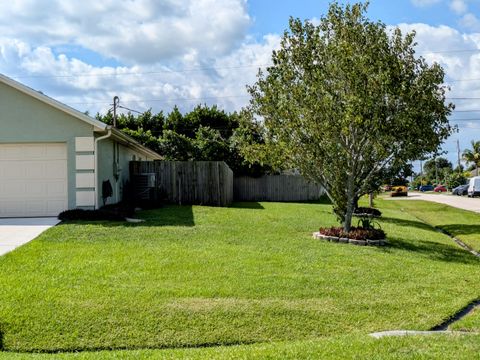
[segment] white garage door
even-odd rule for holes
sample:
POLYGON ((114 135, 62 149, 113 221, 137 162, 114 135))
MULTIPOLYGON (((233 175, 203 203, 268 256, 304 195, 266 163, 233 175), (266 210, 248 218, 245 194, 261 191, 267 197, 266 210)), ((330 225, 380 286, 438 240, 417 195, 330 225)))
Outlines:
POLYGON ((0 217, 22 217, 55 216, 67 208, 67 151, 65 143, 43 143, 39 144, 0 144, 0 217))

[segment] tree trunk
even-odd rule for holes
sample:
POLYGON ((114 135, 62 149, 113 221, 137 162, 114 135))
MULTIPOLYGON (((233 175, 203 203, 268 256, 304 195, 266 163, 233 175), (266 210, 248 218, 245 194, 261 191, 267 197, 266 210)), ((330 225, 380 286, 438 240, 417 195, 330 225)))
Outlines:
POLYGON ((353 202, 353 210, 354 210, 358 208, 358 204, 359 198, 358 196, 355 196, 353 202))
POLYGON ((350 175, 347 182, 347 205, 343 227, 343 230, 348 233, 350 231, 353 212, 354 210, 355 202, 354 187, 353 189, 354 182, 353 175, 350 175))
POLYGON ((373 193, 369 193, 369 207, 373 208, 374 207, 374 203, 373 198, 374 200, 374 195, 373 193))
POLYGON ((353 213, 353 208, 352 204, 349 204, 347 207, 347 211, 345 215, 345 221, 344 223, 343 230, 348 233, 349 232, 351 228, 351 224, 353 213))

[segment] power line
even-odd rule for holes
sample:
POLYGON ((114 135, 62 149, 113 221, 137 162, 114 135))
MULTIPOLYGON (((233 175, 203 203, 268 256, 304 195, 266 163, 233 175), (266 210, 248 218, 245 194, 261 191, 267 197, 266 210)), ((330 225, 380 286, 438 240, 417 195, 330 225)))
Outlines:
MULTIPOLYGON (((146 99, 132 100, 122 101, 122 103, 133 103, 154 102, 164 102, 166 103, 176 101, 193 101, 206 100, 224 98, 243 98, 250 97, 250 95, 227 95, 223 96, 215 96, 203 97, 183 98, 161 99, 146 99)), ((68 102, 68 104, 83 105, 107 104, 109 102, 103 101, 99 101, 97 102, 68 102)))
MULTIPOLYGON (((20 79, 25 78, 65 78, 88 77, 111 77, 128 76, 149 75, 179 73, 219 70, 226 69, 234 69, 249 68, 253 67, 262 68, 274 65, 271 63, 267 64, 255 64, 232 66, 220 66, 198 67, 186 69, 168 69, 160 71, 133 72, 111 73, 107 74, 103 73, 81 73, 65 75, 14 75, 11 77, 20 79)), ((450 50, 430 51, 418 52, 419 55, 431 54, 454 53, 476 52, 480 52, 480 48, 470 49, 460 49, 450 50)), ((464 81, 476 81, 480 79, 460 79, 456 80, 450 80, 451 82, 464 81)))
POLYGON ((220 70, 248 68, 257 67, 262 68, 274 65, 272 64, 251 64, 249 65, 236 66, 214 67, 202 67, 186 69, 179 70, 169 69, 160 71, 138 72, 127 72, 119 73, 117 72, 108 74, 102 73, 80 73, 68 75, 13 75, 12 77, 17 79, 24 78, 65 78, 88 77, 107 77, 130 76, 145 75, 166 74, 179 73, 194 72, 212 70, 220 70))
POLYGON ((480 118, 475 118, 477 119, 448 119, 451 121, 480 121, 480 118))
POLYGON ((447 97, 444 99, 453 100, 480 100, 480 97, 447 97))
POLYGON ((433 51, 418 52, 419 55, 432 54, 451 53, 456 53, 475 52, 479 52, 480 50, 480 48, 474 48, 470 49, 459 49, 451 50, 433 51))
POLYGON ((452 82, 461 82, 476 81, 480 81, 480 79, 478 78, 473 79, 473 78, 471 79, 451 79, 445 82, 445 83, 452 82))
POLYGON ((146 112, 142 112, 132 109, 130 109, 130 108, 119 105, 118 104, 118 108, 124 109, 129 111, 132 112, 142 115, 146 112))

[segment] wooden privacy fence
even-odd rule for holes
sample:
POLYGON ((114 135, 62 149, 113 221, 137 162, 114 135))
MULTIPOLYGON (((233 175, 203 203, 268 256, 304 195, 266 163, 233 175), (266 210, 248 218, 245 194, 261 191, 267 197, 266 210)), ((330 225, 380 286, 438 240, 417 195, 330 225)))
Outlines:
POLYGON ((309 182, 299 175, 268 175, 257 178, 245 177, 234 177, 234 201, 274 201, 283 202, 306 201, 318 200, 325 192, 322 187, 313 183, 309 182))
POLYGON ((220 206, 227 206, 233 202, 233 171, 222 161, 131 161, 130 166, 130 176, 136 196, 141 198, 178 204, 194 204, 220 206))

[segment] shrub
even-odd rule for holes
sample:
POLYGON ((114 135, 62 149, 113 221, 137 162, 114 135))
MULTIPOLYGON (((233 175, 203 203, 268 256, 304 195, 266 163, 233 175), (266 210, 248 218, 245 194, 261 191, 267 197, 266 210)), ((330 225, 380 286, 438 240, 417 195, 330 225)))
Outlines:
POLYGON ((112 211, 108 209, 90 210, 78 209, 68 210, 64 211, 58 215, 58 220, 81 220, 94 221, 98 220, 117 221, 124 221, 126 216, 125 214, 116 211, 112 211))

